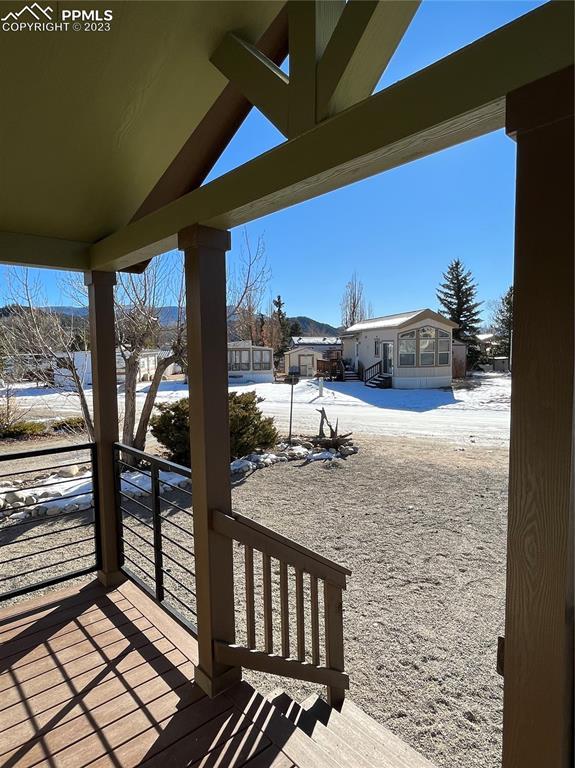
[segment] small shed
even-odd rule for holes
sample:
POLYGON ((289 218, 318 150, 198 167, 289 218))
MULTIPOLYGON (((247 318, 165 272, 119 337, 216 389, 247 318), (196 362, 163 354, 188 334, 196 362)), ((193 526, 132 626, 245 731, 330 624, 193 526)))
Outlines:
POLYGON ((312 377, 316 375, 318 366, 318 360, 330 359, 326 355, 323 349, 317 349, 312 346, 297 346, 287 351, 284 356, 285 362, 285 372, 288 373, 297 371, 301 377, 312 377))

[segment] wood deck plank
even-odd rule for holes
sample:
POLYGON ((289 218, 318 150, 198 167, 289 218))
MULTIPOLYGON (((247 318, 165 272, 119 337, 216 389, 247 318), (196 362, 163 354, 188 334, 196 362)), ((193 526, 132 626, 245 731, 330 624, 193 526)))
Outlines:
MULTIPOLYGON (((35 708, 35 701, 42 701, 42 696, 51 702, 59 700, 60 692, 63 686, 66 699, 68 689, 84 689, 93 679, 108 679, 111 675, 118 676, 150 660, 159 655, 153 646, 148 644, 141 649, 132 649, 129 645, 114 658, 105 658, 97 649, 89 655, 41 675, 22 682, 18 680, 17 671, 13 675, 15 683, 13 687, 4 691, 0 701, 0 713, 25 697, 35 708), (106 671, 106 676, 102 678, 102 673, 106 671)), ((175 663, 180 664, 188 660, 181 652, 175 651, 175 663)))
MULTIPOLYGON (((73 604, 62 607, 59 604, 36 614, 27 614, 9 622, 0 622, 0 643, 4 643, 29 629, 33 625, 37 625, 40 621, 44 629, 52 625, 65 625, 66 619, 73 620, 79 615, 78 605, 73 604)), ((107 606, 116 608, 118 611, 123 610, 129 605, 129 601, 122 596, 111 597, 106 595, 85 602, 85 609, 81 611, 81 616, 87 616, 93 612, 100 611, 107 606)))
POLYGON ((45 712, 56 707, 70 706, 74 702, 82 703, 90 693, 97 690, 102 701, 111 699, 123 692, 166 672, 173 666, 170 660, 170 653, 165 656, 159 655, 154 665, 144 661, 136 665, 119 676, 108 670, 99 677, 90 673, 86 676, 82 676, 74 682, 74 688, 64 684, 51 689, 49 696, 39 695, 26 700, 25 705, 21 702, 3 711, 2 716, 2 724, 6 727, 13 725, 28 717, 28 713, 31 709, 36 720, 45 712))
MULTIPOLYGON (((180 768, 193 760, 206 754, 214 746, 238 731, 235 725, 237 717, 228 700, 223 695, 213 699, 205 698, 191 706, 171 713, 148 728, 143 728, 129 740, 125 740, 114 749, 113 755, 106 753, 90 764, 91 768, 117 768, 118 764, 125 768, 159 766, 163 768, 170 766, 180 768), (174 742, 178 742, 177 748, 166 755, 166 751, 174 742), (188 741, 183 741, 188 734, 192 734, 188 741)), ((68 768, 67 766, 57 763, 57 768, 68 768)), ((242 721, 243 729, 250 724, 242 721)), ((69 768, 76 768, 70 764, 69 768)))
MULTIPOLYGON (((0 692, 13 686, 15 677, 20 683, 43 675, 72 662, 83 663, 84 659, 89 660, 95 651, 91 639, 76 644, 59 652, 44 657, 32 663, 17 665, 0 674, 0 692)), ((153 627, 131 638, 122 638, 107 644, 98 644, 98 649, 103 656, 108 659, 114 658, 129 647, 136 649, 151 645, 162 653, 166 653, 174 648, 173 644, 162 635, 156 628, 153 627)))
POLYGON ((95 721, 105 725, 119 718, 141 705, 145 705, 171 690, 176 690, 182 685, 181 676, 186 673, 186 668, 189 663, 186 659, 183 664, 158 676, 154 677, 113 696, 114 692, 108 684, 108 695, 91 700, 89 694, 79 702, 68 702, 73 706, 63 707, 58 705, 47 710, 32 720, 27 719, 0 734, 0 755, 13 751, 26 743, 31 743, 43 737, 47 732, 54 733, 68 725, 74 728, 73 735, 81 738, 80 733, 88 712, 95 721))
POLYGON ((131 708, 128 702, 122 701, 125 711, 117 710, 117 699, 113 707, 104 705, 57 728, 51 729, 32 742, 27 742, 16 751, 18 768, 30 768, 50 756, 59 765, 74 766, 77 756, 88 757, 87 762, 128 739, 135 737, 152 722, 161 721, 175 712, 180 707, 188 706, 203 695, 193 683, 188 683, 172 690, 169 685, 165 691, 146 703, 141 699, 132 700, 131 708))
MULTIPOLYGON (((86 621, 81 614, 72 622, 68 623, 63 626, 44 629, 19 635, 11 641, 7 642, 0 647, 0 664, 2 660, 21 653, 42 643, 59 644, 58 647, 65 647, 73 642, 73 638, 83 631, 84 635, 93 636, 121 624, 129 623, 133 619, 143 619, 141 613, 136 609, 130 606, 124 611, 111 611, 109 616, 105 615, 99 616, 92 622, 89 617, 86 621)), ((148 619, 148 625, 152 626, 148 619)))

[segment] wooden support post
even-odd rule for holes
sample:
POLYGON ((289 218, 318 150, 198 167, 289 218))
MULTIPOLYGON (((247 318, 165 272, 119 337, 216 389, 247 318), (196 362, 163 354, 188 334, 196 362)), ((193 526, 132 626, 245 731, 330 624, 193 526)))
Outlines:
POLYGON ((114 307, 114 289, 116 278, 115 272, 85 272, 85 283, 88 288, 94 424, 98 473, 98 491, 99 499, 101 563, 98 578, 105 586, 114 586, 120 583, 124 578, 120 572, 120 546, 118 512, 116 508, 113 445, 118 439, 118 418, 114 307))
POLYGON ((573 765, 573 449, 574 366, 573 113, 573 67, 510 93, 506 105, 506 131, 517 140, 517 158, 513 354, 506 616, 504 674, 503 768, 566 768, 573 765))
POLYGON ((179 248, 185 252, 187 310, 188 376, 190 388, 190 428, 196 575, 199 665, 196 671, 196 681, 208 695, 213 696, 241 679, 241 669, 215 662, 214 641, 231 644, 235 643, 233 564, 232 540, 211 529, 211 516, 214 509, 229 514, 231 510, 230 454, 229 439, 227 345, 226 276, 225 253, 230 247, 229 232, 198 225, 179 232, 179 248))
MULTIPOLYGON (((341 587, 328 581, 324 581, 324 609, 326 666, 331 669, 342 672, 344 671, 343 622, 343 603, 341 587)), ((339 710, 343 704, 345 696, 345 689, 333 686, 328 686, 327 693, 328 704, 339 710)))

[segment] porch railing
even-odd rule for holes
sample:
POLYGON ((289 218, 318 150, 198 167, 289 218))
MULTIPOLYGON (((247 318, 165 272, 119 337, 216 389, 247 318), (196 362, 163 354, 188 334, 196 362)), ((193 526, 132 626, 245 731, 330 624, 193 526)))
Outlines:
POLYGON ((97 467, 94 443, 76 445, 4 454, 0 455, 0 601, 11 598, 93 572, 100 566, 99 510, 97 488, 97 467))
POLYGON ((243 635, 243 641, 233 645, 216 641, 214 650, 216 661, 232 666, 237 666, 326 685, 329 702, 334 706, 342 703, 350 680, 344 670, 342 592, 346 587, 346 577, 352 572, 255 522, 238 514, 229 515, 214 511, 212 521, 212 529, 238 543, 243 550, 243 569, 239 560, 235 565, 237 604, 244 616, 245 628, 236 619, 236 636, 243 635), (263 610, 256 610, 256 596, 263 610), (243 597, 237 593, 242 586, 243 597))
POLYGON ((116 490, 116 505, 120 524, 122 571, 155 599, 164 609, 197 636, 197 618, 193 515, 191 503, 190 469, 119 443, 114 446, 116 490))
POLYGON ((364 369, 363 374, 363 381, 366 383, 377 376, 382 373, 382 361, 378 361, 370 366, 364 369))
MULTIPOLYGON (((349 570, 241 515, 212 511, 210 531, 234 541, 234 587, 236 602, 233 619, 236 630, 236 644, 215 640, 213 646, 214 660, 230 667, 241 667, 326 685, 330 703, 337 705, 343 701, 350 680, 344 670, 342 596, 349 570)), ((117 508, 121 525, 122 571, 153 597, 172 615, 197 635, 196 589, 193 523, 189 469, 117 443, 114 448, 115 456, 117 508)))

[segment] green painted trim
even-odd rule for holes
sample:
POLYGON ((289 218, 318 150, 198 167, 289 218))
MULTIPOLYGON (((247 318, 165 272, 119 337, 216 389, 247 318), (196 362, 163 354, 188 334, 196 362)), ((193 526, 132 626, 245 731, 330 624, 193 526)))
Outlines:
POLYGON ((69 270, 87 270, 90 266, 89 251, 90 243, 16 233, 0 232, 0 263, 33 267, 44 267, 69 270))
POLYGON ((573 64, 573 5, 555 0, 547 4, 328 120, 300 136, 281 145, 98 242, 90 250, 92 268, 107 270, 126 267, 177 246, 176 232, 198 222, 219 229, 234 227, 356 181, 503 127, 506 95, 520 87, 573 64))

